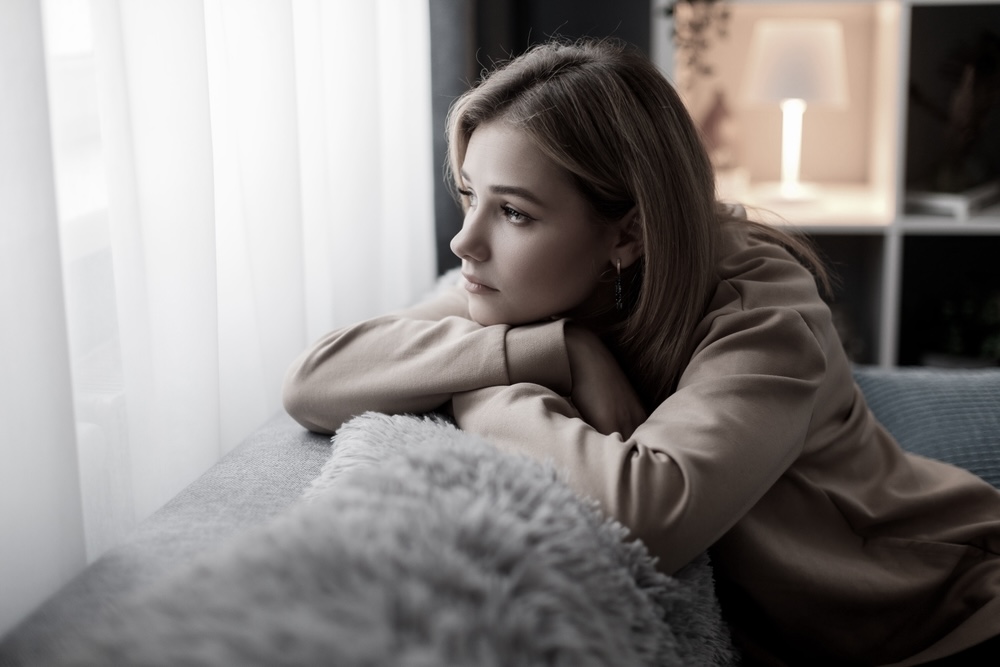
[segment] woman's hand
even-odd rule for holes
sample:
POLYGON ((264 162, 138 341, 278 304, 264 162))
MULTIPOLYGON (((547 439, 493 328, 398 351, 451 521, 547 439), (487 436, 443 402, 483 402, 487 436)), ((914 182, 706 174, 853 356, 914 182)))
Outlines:
POLYGON ((596 335, 581 325, 568 323, 565 330, 565 336, 572 378, 572 393, 570 398, 583 419, 596 430, 606 436, 618 431, 623 438, 628 438, 647 416, 637 395, 613 355, 596 335))

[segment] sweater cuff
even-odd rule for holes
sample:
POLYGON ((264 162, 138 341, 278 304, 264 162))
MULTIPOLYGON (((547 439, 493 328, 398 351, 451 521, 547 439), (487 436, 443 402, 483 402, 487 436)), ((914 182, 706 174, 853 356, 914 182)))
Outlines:
POLYGON ((531 383, 547 387, 562 396, 570 396, 572 389, 572 383, 568 353, 565 342, 564 329, 565 320, 560 319, 549 323, 512 327, 506 333, 505 341, 509 380, 510 384, 531 383))

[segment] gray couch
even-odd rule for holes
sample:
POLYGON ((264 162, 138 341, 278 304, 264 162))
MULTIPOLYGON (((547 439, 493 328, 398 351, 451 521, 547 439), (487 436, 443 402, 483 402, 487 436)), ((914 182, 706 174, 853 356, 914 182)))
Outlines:
MULTIPOLYGON (((0 642, 0 665, 43 665, 72 636, 87 635, 87 629, 126 596, 152 583, 248 528, 260 525, 288 508, 318 474, 331 452, 328 438, 305 431, 282 413, 272 419, 188 488, 137 528, 130 538, 95 562, 0 642)), ((877 418, 911 451, 965 467, 1000 488, 1000 369, 976 370, 886 369, 858 366, 855 376, 877 418)))

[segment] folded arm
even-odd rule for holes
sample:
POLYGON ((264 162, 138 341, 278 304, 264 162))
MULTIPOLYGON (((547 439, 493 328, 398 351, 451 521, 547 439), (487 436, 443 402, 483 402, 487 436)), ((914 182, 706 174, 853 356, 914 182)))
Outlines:
POLYGON ((826 368, 820 345, 800 315, 793 310, 763 309, 720 316, 714 321, 711 334, 695 354, 675 391, 628 437, 604 435, 583 420, 571 402, 549 388, 526 383, 477 389, 453 397, 453 412, 460 427, 487 437, 502 449, 553 463, 574 489, 597 500, 606 513, 620 521, 660 559, 663 570, 673 572, 709 546, 744 515, 799 455, 809 426, 815 394, 826 368))
POLYGON ((483 327, 468 319, 467 297, 455 288, 413 308, 366 321, 331 332, 313 344, 293 363, 286 377, 283 393, 285 410, 302 425, 316 432, 333 433, 350 417, 371 410, 392 414, 426 412, 440 408, 456 393, 494 386, 525 382, 538 383, 568 393, 569 364, 563 341, 563 321, 512 328, 504 325, 483 327))

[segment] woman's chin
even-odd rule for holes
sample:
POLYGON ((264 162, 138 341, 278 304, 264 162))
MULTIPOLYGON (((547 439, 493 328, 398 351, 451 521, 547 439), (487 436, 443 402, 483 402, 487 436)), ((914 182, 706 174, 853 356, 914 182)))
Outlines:
POLYGON ((501 316, 501 314, 496 312, 491 309, 477 308, 474 303, 470 303, 469 313, 471 320, 482 326, 491 326, 501 324, 508 324, 501 316))

